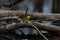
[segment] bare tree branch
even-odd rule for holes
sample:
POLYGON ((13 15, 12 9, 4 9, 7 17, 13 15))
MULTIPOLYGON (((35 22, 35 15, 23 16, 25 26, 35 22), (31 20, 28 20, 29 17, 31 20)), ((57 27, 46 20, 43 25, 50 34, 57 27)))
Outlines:
MULTIPOLYGON (((60 20, 60 14, 46 14, 34 12, 28 12, 28 14, 26 14, 31 16, 31 19, 47 19, 56 20, 60 20)), ((14 11, 8 10, 4 11, 6 10, 1 10, 0 13, 0 17, 4 17, 8 16, 6 17, 11 16, 15 16, 24 17, 25 13, 25 11, 14 11)))
MULTIPOLYGON (((27 22, 22 20, 21 19, 19 23, 15 23, 9 24, 5 26, 4 25, 0 26, 0 30, 6 31, 4 30, 8 31, 11 30, 21 27, 25 28, 23 27, 31 28, 29 27, 34 28, 27 22)), ((60 26, 49 25, 40 23, 38 22, 33 22, 32 20, 32 24, 33 24, 38 28, 44 30, 56 31, 60 31, 60 26)))
MULTIPOLYGON (((50 25, 44 24, 37 22, 32 22, 32 24, 33 24, 40 29, 45 30, 56 31, 60 31, 60 26, 50 25)), ((27 22, 23 21, 25 22, 21 21, 20 24, 20 26, 27 27, 29 28, 30 27, 32 26, 27 22)))

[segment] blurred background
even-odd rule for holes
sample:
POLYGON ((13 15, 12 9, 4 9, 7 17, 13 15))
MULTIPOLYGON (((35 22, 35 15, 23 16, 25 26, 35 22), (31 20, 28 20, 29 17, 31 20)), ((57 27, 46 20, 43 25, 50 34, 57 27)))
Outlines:
MULTIPOLYGON (((51 14, 54 13, 52 14, 56 13, 60 13, 60 0, 0 0, 0 10, 17 10, 26 11, 26 7, 28 7, 28 11, 33 12, 38 12, 46 14, 49 13, 51 14)), ((38 34, 36 30, 32 28, 20 28, 14 31, 19 35, 23 35, 22 34, 19 30, 22 30, 25 35, 32 34, 38 34)), ((44 23, 49 25, 53 24, 54 25, 60 26, 60 21, 43 21, 40 23, 44 23)), ((49 33, 46 31, 42 31, 42 33, 49 33)))

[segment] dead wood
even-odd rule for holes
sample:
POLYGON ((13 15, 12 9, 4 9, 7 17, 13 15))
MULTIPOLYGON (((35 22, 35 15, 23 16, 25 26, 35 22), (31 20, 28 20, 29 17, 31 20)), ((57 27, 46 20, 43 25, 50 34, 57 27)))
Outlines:
MULTIPOLYGON (((31 19, 45 19, 56 20, 60 20, 60 14, 48 14, 50 13, 46 14, 34 12, 28 12, 28 14, 26 14, 31 16, 31 19)), ((14 11, 8 10, 4 11, 6 10, 1 10, 0 13, 0 17, 3 17, 14 16, 24 17, 25 13, 25 11, 14 11)))
MULTIPOLYGON (((23 27, 31 28, 29 27, 33 28, 31 25, 31 24, 30 24, 26 21, 20 20, 20 22, 19 23, 15 23, 9 24, 5 26, 4 25, 0 26, 0 30, 5 30, 3 31, 8 30, 6 31, 11 30, 21 27, 25 28, 23 27)), ((60 26, 49 25, 40 23, 38 22, 33 22, 32 20, 32 25, 33 24, 38 28, 44 30, 56 31, 60 31, 60 26)))

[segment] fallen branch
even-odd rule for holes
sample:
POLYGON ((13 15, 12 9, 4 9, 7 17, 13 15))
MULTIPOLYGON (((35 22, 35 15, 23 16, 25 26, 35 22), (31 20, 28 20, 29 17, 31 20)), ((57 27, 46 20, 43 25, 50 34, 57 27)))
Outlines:
MULTIPOLYGON (((60 14, 46 14, 34 12, 28 12, 28 14, 26 14, 31 16, 31 19, 45 19, 56 20, 60 20, 60 14)), ((5 10, 7 11, 3 10, 1 11, 0 12, 0 17, 3 17, 14 16, 24 17, 25 13, 25 11, 17 11, 5 10)))
MULTIPOLYGON (((23 27, 31 28, 29 27, 33 28, 28 22, 21 20, 20 19, 20 23, 15 23, 9 24, 5 26, 4 25, 0 26, 0 30, 6 31, 4 30, 8 31, 11 30, 21 27, 25 28, 23 27)), ((32 22, 32 24, 33 24, 38 28, 44 30, 56 31, 60 31, 60 26, 57 26, 44 24, 37 22, 32 22)))
MULTIPOLYGON (((44 30, 56 31, 60 31, 60 26, 57 26, 44 24, 37 22, 32 22, 32 24, 33 24, 38 28, 44 30)), ((19 25, 23 27, 28 27, 28 28, 32 26, 27 22, 23 21, 25 22, 21 21, 19 25)))

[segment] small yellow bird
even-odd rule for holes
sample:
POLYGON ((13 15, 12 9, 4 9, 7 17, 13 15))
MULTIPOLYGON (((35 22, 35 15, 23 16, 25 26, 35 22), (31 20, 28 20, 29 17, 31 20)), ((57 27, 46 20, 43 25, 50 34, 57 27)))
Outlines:
POLYGON ((31 16, 27 16, 26 19, 29 20, 31 19, 31 16))

